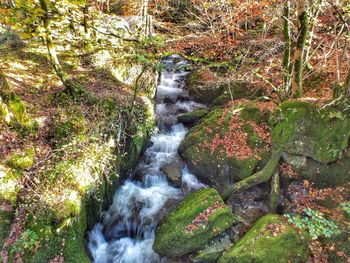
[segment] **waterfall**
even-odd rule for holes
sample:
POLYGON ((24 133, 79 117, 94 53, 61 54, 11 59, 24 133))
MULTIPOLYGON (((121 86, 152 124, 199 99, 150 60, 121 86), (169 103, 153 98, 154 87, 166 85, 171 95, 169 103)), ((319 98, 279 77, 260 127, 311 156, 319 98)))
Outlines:
POLYGON ((151 142, 144 155, 133 174, 138 174, 137 179, 130 178, 116 191, 113 201, 102 222, 95 225, 94 229, 89 234, 89 248, 95 263, 139 263, 166 262, 166 259, 161 257, 152 250, 156 227, 159 221, 166 213, 170 203, 177 203, 190 191, 205 187, 188 170, 186 166, 183 167, 181 188, 176 188, 169 183, 165 175, 161 173, 161 168, 173 162, 178 158, 178 147, 189 130, 177 121, 177 115, 205 106, 186 99, 185 79, 188 72, 185 68, 189 63, 176 55, 172 55, 163 60, 165 68, 161 74, 160 82, 157 87, 156 106, 156 118, 159 131, 151 137, 151 142))

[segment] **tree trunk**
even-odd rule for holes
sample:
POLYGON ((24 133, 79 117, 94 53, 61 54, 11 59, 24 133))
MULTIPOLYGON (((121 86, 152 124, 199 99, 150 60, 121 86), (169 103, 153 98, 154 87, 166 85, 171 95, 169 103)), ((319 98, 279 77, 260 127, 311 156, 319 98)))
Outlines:
POLYGON ((142 30, 144 34, 144 35, 148 36, 149 34, 148 30, 149 28, 149 24, 148 26, 149 21, 148 16, 148 8, 149 0, 142 0, 141 12, 142 26, 142 30))
POLYGON ((46 0, 39 0, 41 9, 45 10, 45 14, 42 18, 43 25, 45 30, 45 40, 52 66, 55 72, 60 79, 66 90, 70 92, 75 90, 74 89, 74 85, 67 75, 64 71, 59 61, 58 57, 52 38, 50 27, 50 20, 46 0))
POLYGON ((279 162, 281 155, 281 151, 279 150, 275 152, 270 160, 262 170, 240 181, 235 184, 223 194, 223 199, 226 200, 233 194, 242 190, 244 190, 259 184, 266 182, 270 179, 274 172, 279 162))
POLYGON ((297 21, 298 25, 298 35, 297 46, 295 51, 294 66, 294 71, 292 83, 292 93, 293 97, 301 97, 303 89, 302 90, 303 74, 302 75, 303 67, 303 61, 305 50, 306 42, 308 31, 308 15, 304 1, 305 0, 298 0, 298 17, 297 21))
POLYGON ((83 18, 84 36, 84 47, 87 51, 88 50, 91 48, 91 37, 89 21, 89 12, 90 4, 87 0, 83 8, 83 18))
POLYGON ((110 13, 110 0, 106 0, 106 13, 110 13))
POLYGON ((290 1, 285 2, 284 11, 284 15, 283 20, 284 18, 284 28, 285 48, 283 61, 284 81, 285 89, 287 94, 288 94, 290 89, 289 85, 290 77, 290 67, 291 49, 291 45, 292 41, 291 38, 290 17, 290 1))

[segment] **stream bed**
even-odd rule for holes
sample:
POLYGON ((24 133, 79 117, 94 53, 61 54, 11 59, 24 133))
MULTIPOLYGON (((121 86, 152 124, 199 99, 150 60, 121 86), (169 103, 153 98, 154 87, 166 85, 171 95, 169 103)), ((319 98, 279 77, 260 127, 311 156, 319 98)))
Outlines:
POLYGON ((164 166, 175 163, 182 163, 177 151, 188 130, 184 125, 178 122, 177 115, 200 108, 205 108, 206 106, 189 100, 185 87, 185 80, 189 72, 185 70, 189 63, 175 54, 162 60, 165 67, 161 74, 159 83, 157 87, 156 103, 155 107, 158 132, 153 135, 149 146, 140 162, 127 180, 115 193, 112 205, 105 213, 103 221, 95 225, 94 229, 89 234, 89 242, 88 246, 95 263, 139 263, 167 262, 166 258, 162 258, 152 250, 155 234, 155 230, 159 221, 163 216, 189 193, 205 186, 198 181, 196 177, 189 172, 186 166, 182 164, 182 174, 178 185, 169 182, 162 170, 164 166))

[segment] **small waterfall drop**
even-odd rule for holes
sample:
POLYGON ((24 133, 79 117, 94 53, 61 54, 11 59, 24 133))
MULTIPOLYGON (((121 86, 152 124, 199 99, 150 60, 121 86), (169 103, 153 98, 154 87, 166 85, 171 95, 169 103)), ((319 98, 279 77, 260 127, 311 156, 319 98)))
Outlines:
POLYGON ((161 168, 176 161, 179 157, 177 153, 180 144, 187 132, 187 128, 177 121, 177 115, 205 106, 192 101, 186 100, 187 96, 184 86, 186 76, 189 72, 185 70, 188 62, 176 55, 172 55, 163 60, 165 68, 161 74, 160 82, 157 87, 156 106, 156 118, 159 131, 151 137, 151 142, 141 161, 132 174, 137 175, 135 179, 130 178, 115 193, 112 205, 105 214, 103 222, 95 225, 94 229, 89 234, 89 242, 88 246, 95 263, 149 263, 166 262, 166 259, 162 258, 152 250, 156 227, 160 219, 167 211, 169 204, 179 201, 190 191, 205 187, 188 170, 185 165, 182 170, 182 177, 181 188, 177 188, 169 184, 165 175, 161 173, 161 168))

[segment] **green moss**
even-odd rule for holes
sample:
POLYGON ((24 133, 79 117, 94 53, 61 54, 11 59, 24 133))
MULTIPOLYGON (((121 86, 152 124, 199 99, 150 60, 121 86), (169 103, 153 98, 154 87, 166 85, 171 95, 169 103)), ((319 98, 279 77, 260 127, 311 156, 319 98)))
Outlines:
POLYGON ((34 149, 32 148, 28 148, 22 153, 15 153, 11 155, 10 156, 6 162, 9 167, 16 169, 27 169, 31 167, 32 167, 34 161, 35 153, 34 149))
POLYGON ((272 139, 275 146, 280 147, 284 145, 286 152, 293 154, 304 155, 312 158, 317 161, 324 163, 334 162, 341 154, 344 149, 347 148, 350 135, 350 118, 342 115, 340 112, 324 111, 319 112, 313 105, 305 102, 294 101, 281 104, 280 119, 272 131, 272 139))
MULTIPOLYGON (((247 110, 235 110, 233 107, 231 113, 219 108, 215 109, 202 119, 198 125, 192 128, 180 145, 179 152, 186 162, 192 172, 198 176, 203 181, 216 188, 220 193, 225 191, 233 183, 249 176, 253 173, 259 165, 269 158, 269 150, 261 150, 259 154, 250 156, 243 160, 235 158, 234 156, 227 156, 226 151, 223 145, 219 145, 214 151, 211 151, 208 146, 213 141, 216 136, 224 137, 229 128, 229 122, 232 116, 240 111, 246 112, 244 116, 246 120, 242 118, 244 124, 241 131, 248 133, 247 140, 247 144, 253 149, 264 149, 266 142, 262 140, 254 131, 248 121, 249 120, 255 121, 249 112, 247 106, 247 110), (227 114, 223 117, 224 111, 227 114)), ((265 113, 261 113, 261 116, 253 110, 254 114, 261 122, 266 119, 265 113)))
POLYGON ((30 118, 27 113, 26 108, 24 104, 14 92, 8 91, 6 92, 0 92, 0 96, 2 96, 4 101, 1 104, 1 115, 5 122, 9 124, 16 129, 22 132, 28 132, 33 133, 37 131, 38 127, 37 122, 30 118))
MULTIPOLYGON (((86 211, 87 210, 83 209, 80 214, 80 216, 74 219, 72 225, 68 229, 66 233, 65 244, 63 251, 64 259, 65 257, 65 262, 78 263, 90 263, 90 259, 88 258, 86 250, 84 246, 85 241, 84 240, 85 232, 87 228, 87 224, 86 211)), ((84 203, 80 206, 84 207, 84 203)))
POLYGON ((194 124, 196 123, 206 115, 208 114, 208 110, 204 109, 198 109, 191 112, 182 114, 178 116, 178 120, 183 123, 188 124, 194 124))
POLYGON ((10 228, 12 220, 14 216, 14 211, 4 211, 0 210, 0 248, 1 246, 2 248, 4 239, 7 238, 10 231, 10 228))
POLYGON ((52 225, 51 222, 55 217, 55 215, 51 213, 45 213, 46 217, 42 217, 31 226, 31 231, 37 233, 40 241, 39 246, 35 249, 25 250, 25 257, 28 262, 38 263, 47 262, 52 259, 61 254, 64 256, 65 262, 80 263, 89 263, 90 261, 84 246, 84 239, 86 228, 86 224, 87 220, 86 215, 86 210, 82 204, 83 208, 78 216, 64 220, 60 225, 52 225))
POLYGON ((155 240, 153 247, 154 251, 162 255, 173 257, 180 256, 195 251, 204 245, 212 238, 229 228, 236 220, 229 208, 225 206, 220 196, 216 190, 208 188, 200 190, 191 194, 176 207, 164 220, 157 228, 155 240), (198 225, 192 232, 186 229, 200 213, 204 212, 208 207, 214 207, 218 202, 221 206, 208 216, 208 221, 205 226, 198 225))
POLYGON ((75 108, 73 109, 68 111, 65 115, 58 117, 62 119, 61 121, 57 122, 54 129, 53 136, 54 136, 53 140, 60 145, 64 144, 65 143, 75 136, 86 133, 87 129, 87 120, 86 120, 84 115, 79 108, 75 108))
POLYGON ((235 244, 219 258, 219 263, 233 262, 240 263, 249 263, 253 262, 258 263, 281 263, 298 262, 302 263, 307 261, 308 257, 308 239, 305 233, 301 237, 297 231, 286 222, 283 217, 276 215, 267 215, 257 221, 255 225, 235 244))
POLYGON ((0 182, 0 199, 4 200, 14 205, 15 204, 17 200, 17 196, 19 189, 19 180, 21 175, 19 172, 13 171, 9 169, 3 169, 0 167, 1 168, 0 173, 1 173, 0 182))
POLYGON ((186 81, 187 89, 188 87, 190 97, 194 100, 201 103, 207 104, 211 104, 216 97, 220 96, 224 89, 224 87, 218 83, 216 75, 211 71, 207 68, 201 68, 201 69, 193 71, 186 81))

